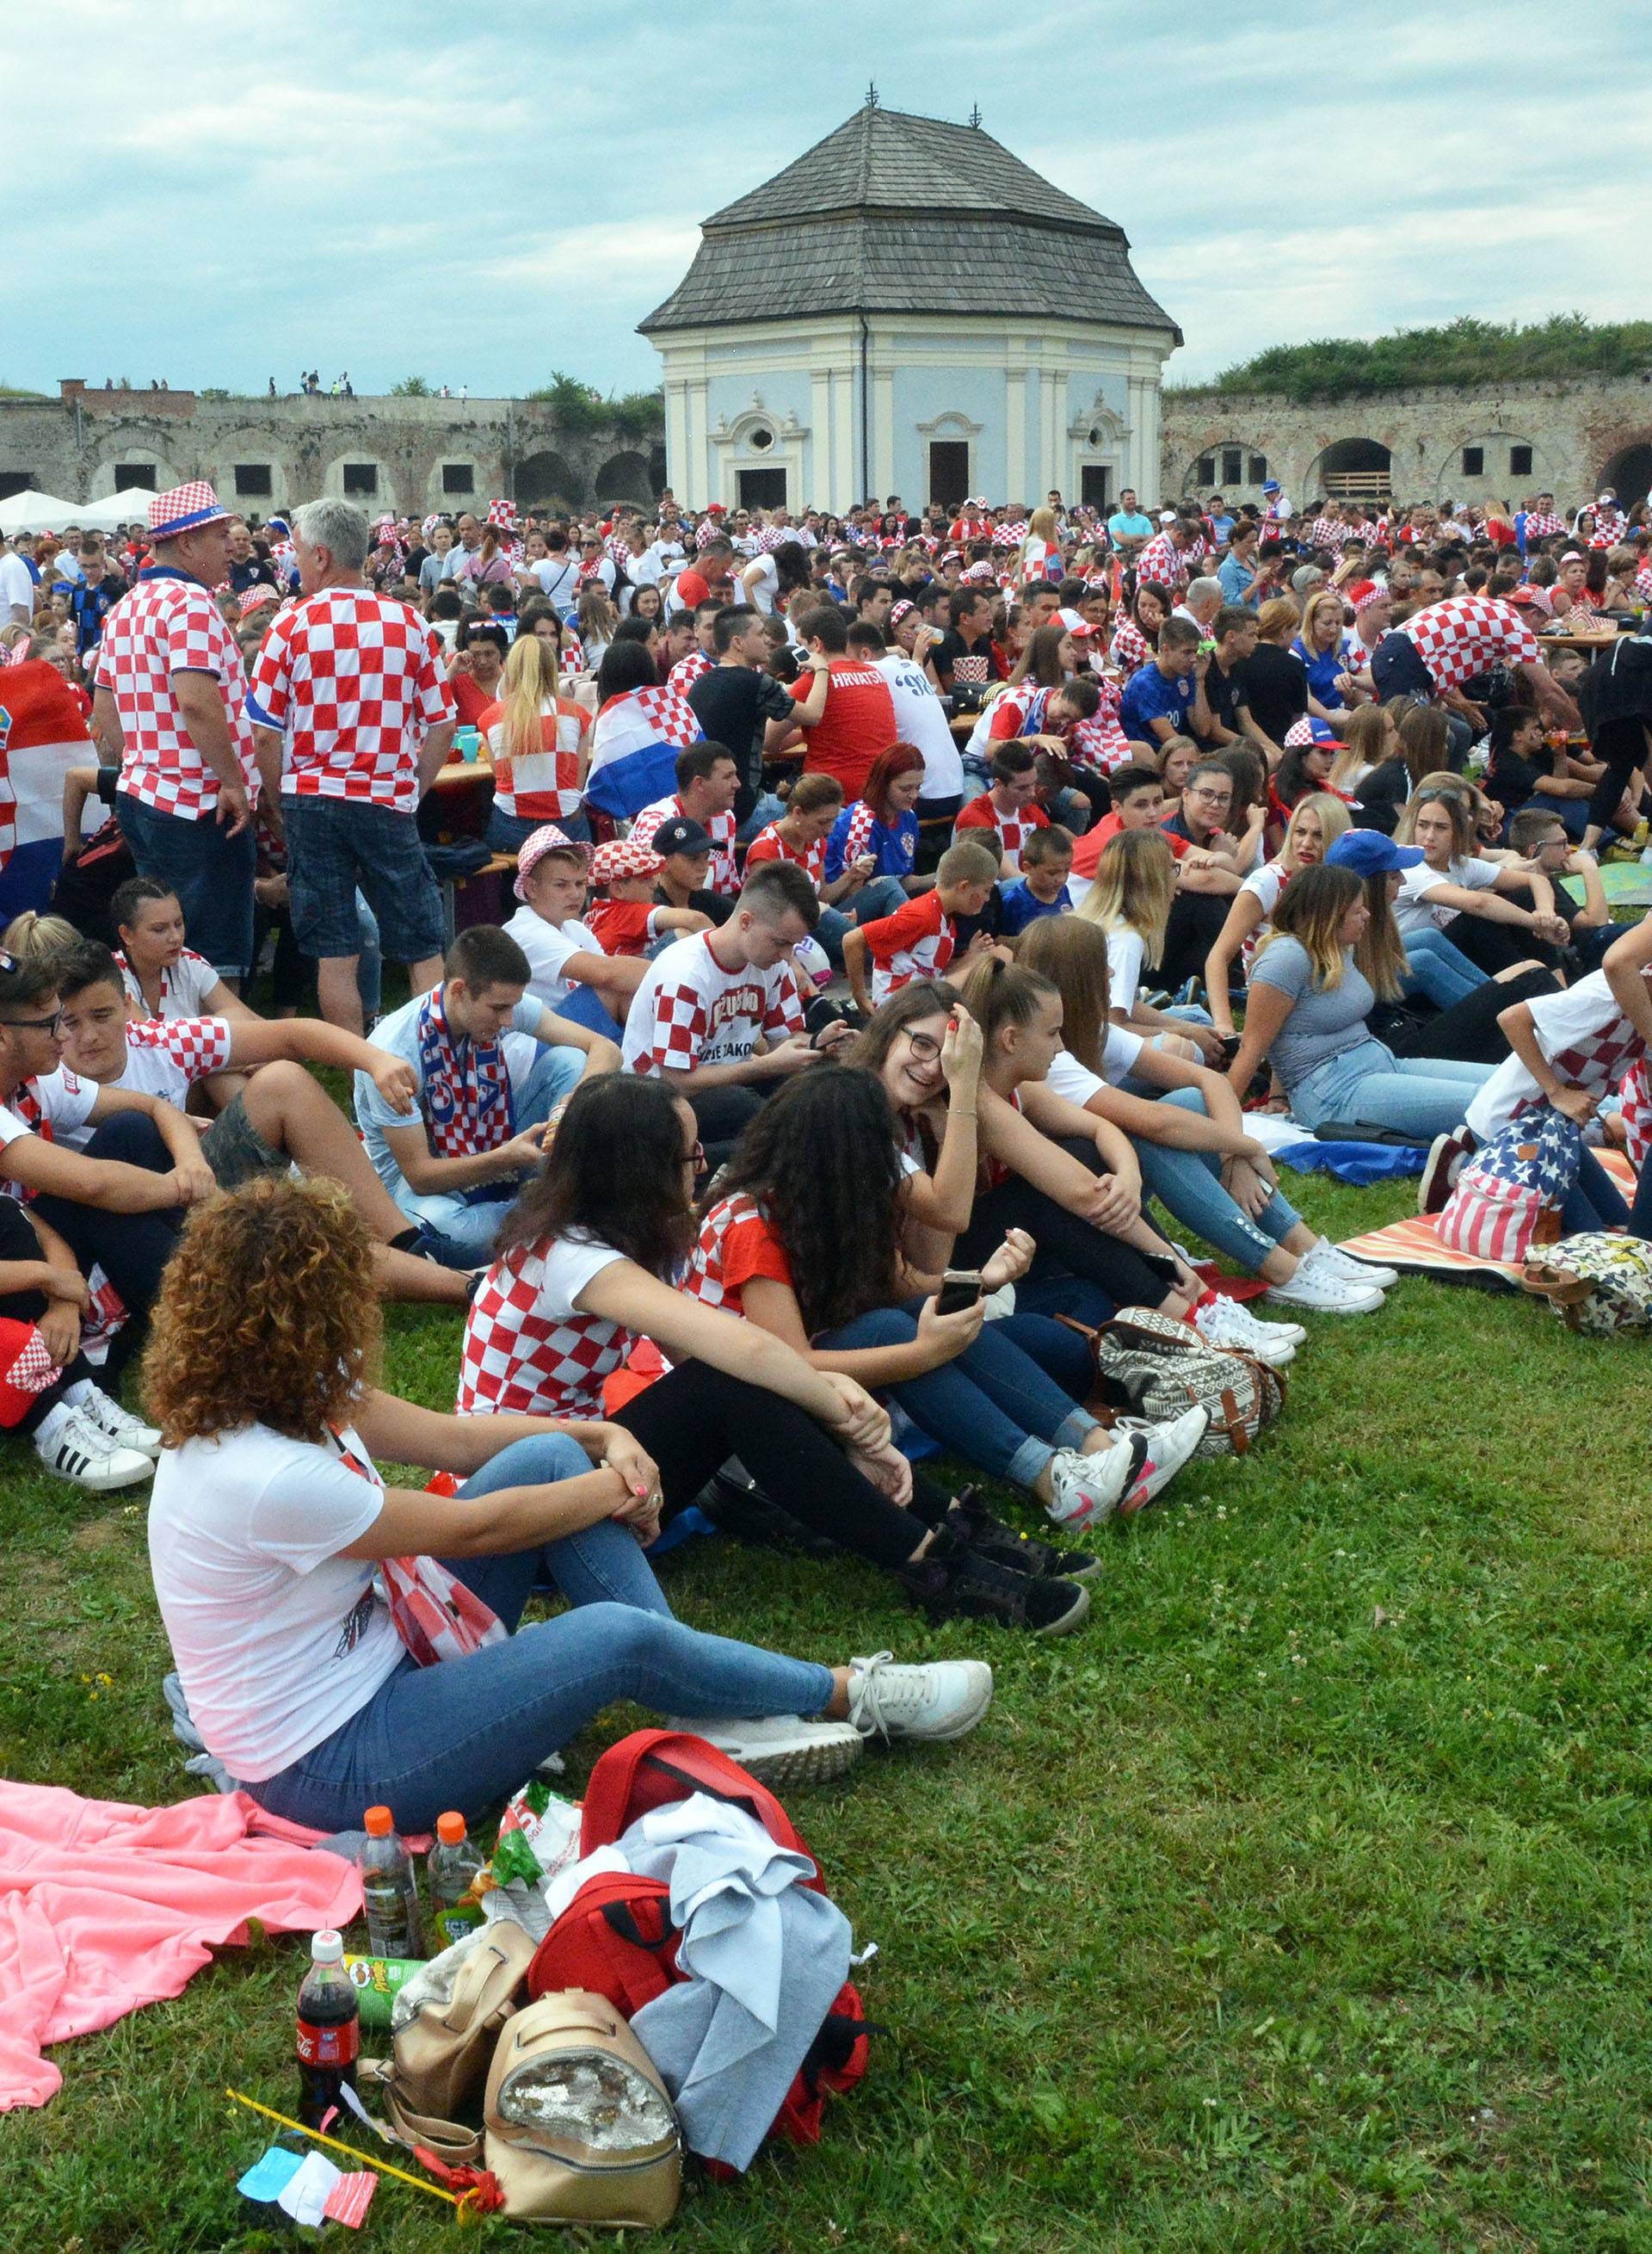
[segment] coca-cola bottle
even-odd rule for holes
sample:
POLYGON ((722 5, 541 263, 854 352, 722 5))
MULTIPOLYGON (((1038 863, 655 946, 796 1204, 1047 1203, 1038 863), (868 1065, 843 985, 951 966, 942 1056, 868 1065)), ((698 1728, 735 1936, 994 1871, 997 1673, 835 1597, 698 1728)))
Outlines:
POLYGON ((328 2113, 339 2106, 341 2085, 355 2086, 360 2044, 359 2006, 355 1990, 343 1965, 343 1942, 338 1931, 325 1930, 312 1936, 312 1965, 300 1990, 298 2006, 297 2048, 300 2082, 298 2117, 306 2127, 320 2128, 328 2113))

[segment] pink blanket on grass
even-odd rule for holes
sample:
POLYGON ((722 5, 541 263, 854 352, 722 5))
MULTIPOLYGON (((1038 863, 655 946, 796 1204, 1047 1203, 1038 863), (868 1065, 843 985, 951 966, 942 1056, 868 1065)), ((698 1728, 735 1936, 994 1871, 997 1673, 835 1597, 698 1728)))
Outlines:
POLYGON ((60 2086, 61 2074, 42 2054, 46 2046, 108 2026, 133 2009, 179 1994, 193 1974, 211 1961, 211 1946, 245 1944, 252 1918, 273 1930, 312 1930, 342 1926, 361 1908, 360 1878, 351 1863, 308 1851, 321 1835, 270 1816, 245 1794, 208 1795, 161 1809, 86 1800, 67 1789, 0 1781, 0 2110, 45 2104, 60 2086))

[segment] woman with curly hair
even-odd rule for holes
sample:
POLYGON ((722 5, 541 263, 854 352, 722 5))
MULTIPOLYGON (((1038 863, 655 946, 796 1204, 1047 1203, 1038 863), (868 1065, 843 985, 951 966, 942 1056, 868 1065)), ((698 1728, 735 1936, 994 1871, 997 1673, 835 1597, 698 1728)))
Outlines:
POLYGON ((210 1752, 271 1813, 327 1831, 356 1825, 365 1805, 384 1802, 402 1830, 429 1829, 447 1808, 478 1818, 615 1699, 677 1713, 757 1768, 782 1780, 837 1773, 869 1733, 952 1738, 971 1728, 990 1703, 991 1675, 980 1662, 895 1669, 885 1658, 830 1668, 696 1632, 675 1620, 639 1548, 659 1530, 661 1472, 631 1433, 604 1419, 507 1414, 444 1416, 396 1399, 372 1384, 381 1339, 368 1237, 348 1202, 332 1185, 266 1178, 201 1208, 169 1270, 145 1375, 164 1445, 149 1516, 153 1585, 192 1716, 210 1752), (374 1577, 385 1562, 437 1558, 503 1629, 473 1619, 480 1647, 431 1665, 416 1663, 374 1577), (452 1495, 384 1484, 373 1457, 440 1470, 464 1481, 452 1495), (549 1578, 572 1607, 554 1619, 517 1627, 528 1592, 549 1578))
POLYGON ((934 1616, 984 1616, 1039 1632, 1076 1624, 1084 1613, 1083 1592, 1058 1578, 1030 1578, 1001 1564, 975 1526, 892 1448, 888 1416, 857 1380, 816 1368, 779 1340, 675 1287, 696 1241, 691 1191, 705 1164, 690 1108, 660 1080, 616 1074, 606 1091, 575 1091, 542 1173, 528 1185, 500 1233, 497 1255, 466 1320, 457 1404, 461 1416, 504 1410, 588 1418, 600 1413, 602 1382, 640 1335, 654 1340, 675 1367, 625 1405, 618 1417, 657 1464, 665 1522, 689 1506, 731 1456, 737 1456, 764 1490, 814 1531, 886 1569, 934 1616))
MULTIPOLYGON (((1130 1488, 1130 1457, 1078 1403, 1092 1387, 1088 1348, 1048 1316, 1016 1315, 986 1323, 984 1296, 1025 1276, 1035 1250, 1026 1232, 1012 1228, 983 1265, 968 1305, 942 1312, 944 1258, 934 1268, 906 1238, 906 1207, 916 1162, 903 1154, 894 1108, 876 1076, 832 1065, 798 1077, 772 1099, 744 1130, 702 1223, 684 1289, 778 1337, 815 1367, 851 1377, 896 1404, 942 1448, 1033 1495, 1067 1533, 1110 1515, 1130 1488)), ((962 1012, 943 1036, 954 1103, 973 1111, 982 1049, 979 1028, 962 1012)), ((1072 1578, 1096 1570, 1097 1560, 1065 1558, 1058 1569, 1072 1578)), ((1011 1536, 1025 1558, 1045 1548, 1011 1536)))

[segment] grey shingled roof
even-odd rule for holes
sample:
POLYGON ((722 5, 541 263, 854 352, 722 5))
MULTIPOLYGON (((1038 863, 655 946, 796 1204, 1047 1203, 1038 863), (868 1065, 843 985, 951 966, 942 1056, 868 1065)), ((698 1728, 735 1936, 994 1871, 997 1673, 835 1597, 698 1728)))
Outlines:
POLYGON ((641 333, 795 317, 833 308, 854 312, 975 313, 1073 318, 1180 332, 1133 273, 1126 235, 1114 222, 1051 186, 981 129, 867 107, 765 185, 708 218, 693 265, 675 292, 639 325, 641 333), (991 225, 972 224, 976 214, 991 215, 991 225))

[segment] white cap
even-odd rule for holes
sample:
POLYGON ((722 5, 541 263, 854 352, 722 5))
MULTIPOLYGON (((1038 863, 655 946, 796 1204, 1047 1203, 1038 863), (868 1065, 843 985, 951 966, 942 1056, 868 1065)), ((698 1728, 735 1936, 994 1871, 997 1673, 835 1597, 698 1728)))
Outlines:
POLYGON ((1163 527, 1172 526, 1180 522, 1178 512, 1172 509, 1164 509, 1160 513, 1158 521, 1163 527))
POLYGON ((341 1964, 344 1952, 341 1935, 337 1930, 325 1929, 315 1932, 312 1936, 312 1953, 313 1963, 332 1964, 341 1964))

